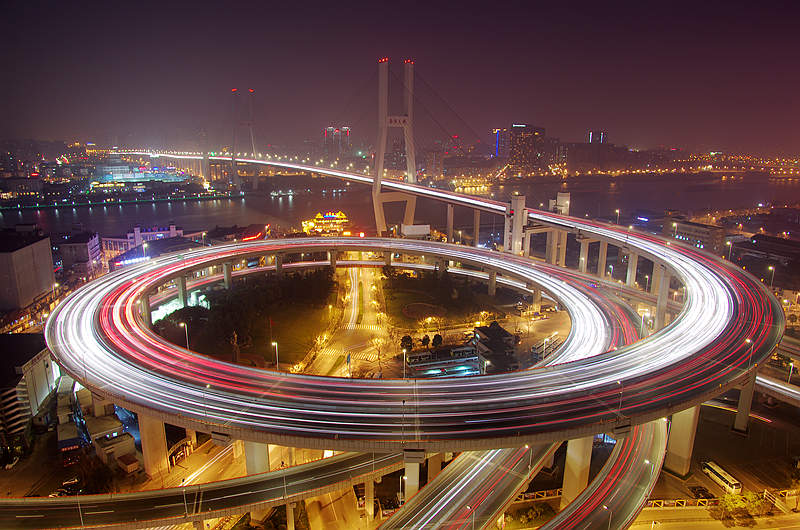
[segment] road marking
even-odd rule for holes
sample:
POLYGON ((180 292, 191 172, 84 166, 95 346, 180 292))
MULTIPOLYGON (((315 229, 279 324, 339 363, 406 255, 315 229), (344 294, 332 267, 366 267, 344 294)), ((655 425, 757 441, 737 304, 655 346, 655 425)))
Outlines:
POLYGON ((14 517, 19 518, 41 518, 45 516, 42 514, 34 514, 32 515, 17 515, 14 517))
POLYGON ((112 513, 115 511, 113 510, 100 510, 102 511, 83 512, 87 515, 102 514, 108 513, 112 513))

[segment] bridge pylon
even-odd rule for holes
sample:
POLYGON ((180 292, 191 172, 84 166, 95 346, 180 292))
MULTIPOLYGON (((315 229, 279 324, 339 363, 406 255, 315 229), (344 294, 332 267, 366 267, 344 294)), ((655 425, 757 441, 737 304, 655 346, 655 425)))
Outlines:
POLYGON ((416 165, 413 132, 413 102, 414 62, 408 59, 404 60, 404 114, 398 115, 390 115, 388 108, 388 87, 389 59, 385 57, 378 60, 378 141, 375 164, 375 177, 373 183, 373 204, 376 222, 376 228, 378 235, 382 235, 386 230, 386 219, 383 205, 388 202, 405 202, 405 207, 403 224, 413 224, 417 197, 401 193, 381 193, 381 182, 384 175, 385 156, 389 128, 402 128, 404 136, 404 146, 406 162, 406 181, 410 183, 416 183, 416 165))

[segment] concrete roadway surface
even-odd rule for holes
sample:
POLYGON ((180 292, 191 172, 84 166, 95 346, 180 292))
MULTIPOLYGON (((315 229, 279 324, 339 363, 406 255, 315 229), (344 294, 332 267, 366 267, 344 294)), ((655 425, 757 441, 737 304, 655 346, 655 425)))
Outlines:
POLYGON ((148 528, 239 513, 255 508, 266 508, 292 502, 329 491, 343 489, 372 477, 387 474, 403 467, 402 454, 376 454, 366 453, 344 453, 333 457, 281 470, 229 480, 200 485, 119 495, 111 494, 53 498, 0 498, 0 529, 82 528, 98 528, 126 521, 125 527, 148 528))

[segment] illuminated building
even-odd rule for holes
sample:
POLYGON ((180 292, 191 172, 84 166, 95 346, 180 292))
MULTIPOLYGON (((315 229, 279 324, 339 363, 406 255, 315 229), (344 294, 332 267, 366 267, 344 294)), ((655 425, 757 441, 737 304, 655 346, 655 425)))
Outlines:
POLYGON ((492 130, 492 152, 494 157, 504 159, 508 159, 509 155, 510 135, 508 128, 496 128, 492 130))
POLYGON ((352 143, 350 127, 336 127, 330 126, 323 130, 323 143, 325 154, 330 158, 336 158, 343 154, 348 154, 352 149, 352 143))
POLYGON ((588 143, 593 144, 603 144, 607 143, 608 135, 607 131, 601 130, 589 130, 588 133, 588 143))
POLYGON ((335 212, 317 213, 313 219, 302 221, 302 227, 304 232, 310 235, 348 235, 346 230, 349 225, 349 220, 346 215, 341 211, 335 212))
POLYGON ((545 133, 545 129, 540 127, 535 127, 525 124, 513 124, 509 133, 509 167, 513 174, 529 174, 535 169, 543 165, 542 155, 542 144, 545 133))

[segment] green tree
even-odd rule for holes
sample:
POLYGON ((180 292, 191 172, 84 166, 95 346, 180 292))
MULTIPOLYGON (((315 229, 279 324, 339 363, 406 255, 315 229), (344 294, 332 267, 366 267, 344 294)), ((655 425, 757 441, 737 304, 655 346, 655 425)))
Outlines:
POLYGON ((439 333, 435 334, 433 338, 432 343, 433 348, 437 348, 442 345, 443 342, 443 338, 439 333))
POLYGON ((428 347, 430 343, 430 339, 429 335, 426 334, 422 337, 421 342, 422 346, 427 348, 428 347))
POLYGON ((400 347, 408 352, 412 350, 413 348, 413 341, 412 337, 408 335, 404 335, 401 339, 400 347))

